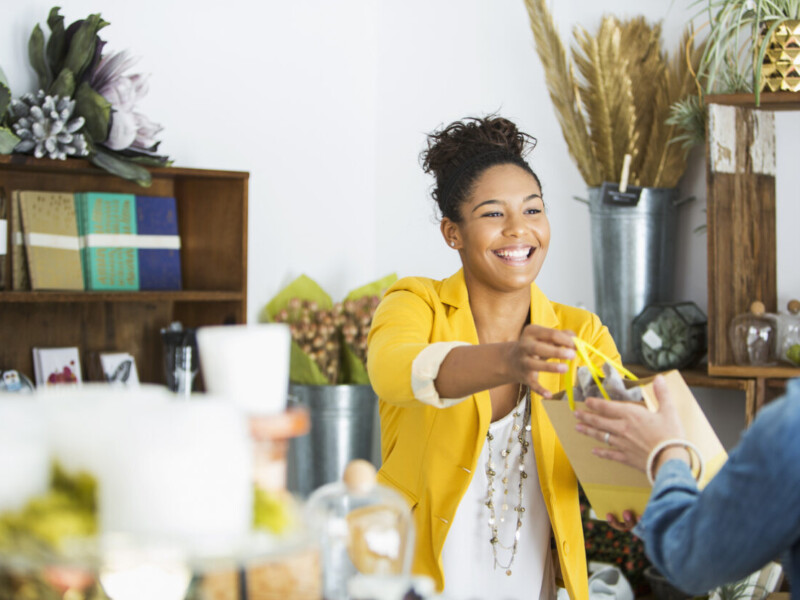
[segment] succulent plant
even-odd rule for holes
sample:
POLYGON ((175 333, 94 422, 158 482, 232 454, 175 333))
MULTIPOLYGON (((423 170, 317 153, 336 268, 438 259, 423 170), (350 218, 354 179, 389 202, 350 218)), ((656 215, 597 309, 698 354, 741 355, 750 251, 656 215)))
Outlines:
POLYGON ((88 144, 83 134, 79 132, 85 121, 82 117, 73 117, 76 101, 56 95, 47 95, 43 90, 39 90, 36 95, 28 93, 20 99, 12 100, 10 108, 12 128, 20 140, 14 149, 17 153, 31 153, 38 158, 46 156, 53 159, 65 159, 69 156, 86 156, 88 152, 88 144))

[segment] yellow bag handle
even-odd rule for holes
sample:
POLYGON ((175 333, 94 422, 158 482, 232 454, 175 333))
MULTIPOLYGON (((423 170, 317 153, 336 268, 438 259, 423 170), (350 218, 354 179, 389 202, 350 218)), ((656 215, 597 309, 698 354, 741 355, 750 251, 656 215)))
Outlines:
POLYGON ((601 368, 594 364, 590 358, 590 354, 595 354, 613 367, 623 376, 633 381, 638 381, 637 377, 620 363, 610 358, 587 342, 577 337, 573 337, 577 355, 573 361, 568 361, 568 369, 566 375, 566 389, 569 406, 571 411, 575 410, 573 377, 572 374, 572 363, 581 360, 585 363, 591 374, 601 393, 606 400, 610 399, 602 383, 600 378, 603 374, 601 368))

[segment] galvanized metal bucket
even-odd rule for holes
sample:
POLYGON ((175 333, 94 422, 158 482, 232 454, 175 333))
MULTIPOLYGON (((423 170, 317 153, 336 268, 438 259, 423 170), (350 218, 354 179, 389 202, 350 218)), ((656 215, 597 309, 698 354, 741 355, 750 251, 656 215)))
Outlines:
POLYGON ((347 464, 354 459, 365 459, 380 467, 378 416, 378 399, 370 385, 312 385, 290 384, 290 403, 295 403, 309 410, 311 425, 309 433, 290 441, 287 463, 287 489, 299 495, 305 497, 320 486, 340 479, 347 464))
POLYGON ((629 186, 625 193, 620 193, 617 185, 604 183, 602 187, 588 189, 591 220, 592 252, 596 312, 615 340, 624 362, 636 361, 630 323, 649 303, 670 301, 674 285, 675 245, 677 219, 678 192, 676 188, 642 188, 629 186))

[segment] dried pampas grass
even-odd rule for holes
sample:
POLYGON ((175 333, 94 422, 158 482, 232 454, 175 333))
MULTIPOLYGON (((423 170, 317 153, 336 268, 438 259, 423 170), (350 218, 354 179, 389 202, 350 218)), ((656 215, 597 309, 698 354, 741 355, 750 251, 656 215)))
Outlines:
POLYGON ((650 25, 641 17, 621 21, 613 17, 604 17, 595 36, 580 27, 575 28, 571 55, 569 59, 544 0, 525 0, 538 53, 544 68, 547 87, 570 152, 587 186, 595 187, 606 181, 617 181, 620 177, 624 156, 629 153, 632 157, 629 181, 633 185, 651 187, 675 187, 686 168, 686 149, 677 140, 681 132, 678 127, 667 123, 671 106, 695 93, 695 78, 703 48, 695 48, 690 32, 685 33, 679 54, 671 60, 661 49, 661 25, 650 25))

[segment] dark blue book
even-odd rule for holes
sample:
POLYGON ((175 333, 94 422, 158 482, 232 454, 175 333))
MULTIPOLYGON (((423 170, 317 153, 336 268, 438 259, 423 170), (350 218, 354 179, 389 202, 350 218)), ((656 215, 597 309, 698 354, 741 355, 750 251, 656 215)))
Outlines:
POLYGON ((136 204, 139 272, 139 290, 178 290, 182 288, 181 279, 180 238, 178 228, 176 200, 172 197, 142 196, 136 195, 136 204))

